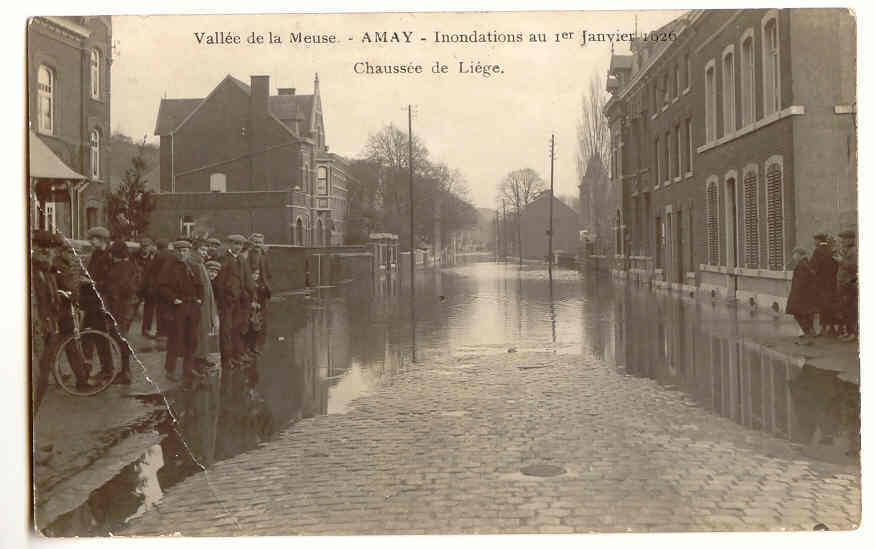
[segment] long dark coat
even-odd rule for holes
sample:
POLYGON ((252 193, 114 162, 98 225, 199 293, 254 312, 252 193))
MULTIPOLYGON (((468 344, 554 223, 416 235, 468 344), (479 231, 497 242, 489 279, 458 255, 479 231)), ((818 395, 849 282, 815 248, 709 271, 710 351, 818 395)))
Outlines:
POLYGON ((816 281, 815 274, 807 258, 803 258, 797 265, 794 270, 791 284, 791 288, 787 303, 786 312, 793 315, 806 315, 814 313, 818 311, 819 302, 816 290, 816 281))
POLYGON ((828 246, 822 245, 818 245, 813 252, 810 264, 815 276, 815 291, 817 295, 817 299, 818 307, 821 312, 830 311, 835 307, 837 294, 837 284, 838 262, 833 258, 832 249, 828 246))

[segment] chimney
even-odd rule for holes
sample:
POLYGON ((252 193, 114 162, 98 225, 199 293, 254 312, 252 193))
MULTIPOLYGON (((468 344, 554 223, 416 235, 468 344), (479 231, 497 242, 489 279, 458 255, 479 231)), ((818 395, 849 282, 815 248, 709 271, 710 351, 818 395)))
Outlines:
POLYGON ((268 111, 269 81, 269 76, 265 75, 251 75, 250 110, 252 118, 266 115, 268 111))
POLYGON ((296 88, 278 88, 278 95, 284 95, 295 96, 296 90, 296 88))

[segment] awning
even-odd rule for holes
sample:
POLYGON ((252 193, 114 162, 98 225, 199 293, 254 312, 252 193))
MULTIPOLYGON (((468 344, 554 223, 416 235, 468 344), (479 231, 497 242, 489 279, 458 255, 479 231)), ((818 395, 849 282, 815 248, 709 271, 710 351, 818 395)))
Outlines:
POLYGON ((29 165, 31 178, 40 178, 70 180, 85 180, 87 178, 71 169, 61 160, 54 153, 41 139, 33 130, 29 130, 29 165))

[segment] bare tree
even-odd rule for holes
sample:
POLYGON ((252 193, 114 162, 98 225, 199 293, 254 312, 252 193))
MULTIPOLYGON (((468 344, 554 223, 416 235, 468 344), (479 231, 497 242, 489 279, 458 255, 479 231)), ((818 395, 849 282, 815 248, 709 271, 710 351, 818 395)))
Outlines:
POLYGON ((581 184, 579 196, 579 212, 582 218, 582 227, 589 230, 601 246, 611 238, 610 231, 616 206, 613 192, 605 168, 610 165, 611 147, 611 139, 609 123, 604 114, 604 108, 609 98, 605 88, 604 71, 595 70, 591 76, 587 90, 583 93, 581 103, 581 116, 577 128, 578 149, 577 160, 578 177, 581 184))
POLYGON ((608 166, 610 158, 610 128, 603 110, 609 98, 605 86, 603 71, 595 70, 592 75, 586 92, 582 95, 581 108, 581 117, 578 123, 577 130, 578 147, 577 164, 579 178, 583 177, 590 158, 594 155, 598 157, 603 166, 608 166))
POLYGON ((521 265, 523 255, 522 251, 521 220, 522 213, 531 201, 541 192, 547 188, 543 180, 532 168, 523 168, 508 173, 500 183, 498 189, 499 201, 505 200, 509 205, 516 218, 517 248, 521 265))

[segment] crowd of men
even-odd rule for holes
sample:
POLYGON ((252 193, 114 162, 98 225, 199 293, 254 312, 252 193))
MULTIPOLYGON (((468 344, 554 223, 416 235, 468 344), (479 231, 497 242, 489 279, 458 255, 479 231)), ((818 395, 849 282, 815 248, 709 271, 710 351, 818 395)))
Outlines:
MULTIPOLYGON (((107 332, 119 343, 121 368, 113 383, 131 384, 131 349, 126 340, 132 324, 142 306, 141 336, 167 340, 164 369, 169 380, 178 381, 178 361, 182 359, 182 377, 187 386, 207 372, 216 335, 223 368, 245 368, 252 383, 256 381, 255 358, 263 341, 266 305, 271 295, 271 271, 263 235, 256 233, 247 238, 236 234, 228 236, 225 247, 218 239, 181 237, 171 244, 168 240, 143 238, 137 247, 120 240, 112 241, 109 230, 96 226, 87 232, 91 250, 83 271, 78 257, 70 242, 57 233, 36 230, 33 236, 32 287, 35 315, 35 353, 41 365, 35 398, 36 408, 44 395, 52 362, 52 345, 73 332, 75 315, 82 311, 80 329, 91 328, 107 332)), ((94 375, 85 358, 72 345, 67 351, 67 358, 76 377, 77 388, 86 392, 96 380, 94 376, 114 375, 113 358, 106 340, 99 340, 86 353, 96 352, 102 370, 94 375)))
POLYGON ((854 341, 858 339, 858 262, 855 231, 848 230, 839 234, 838 246, 829 235, 821 233, 814 236, 815 248, 811 255, 803 248, 796 248, 793 252, 794 269, 786 311, 794 316, 803 333, 796 343, 810 345, 813 338, 823 335, 833 336, 844 341, 854 341), (815 319, 819 320, 820 330, 815 330, 815 319))

